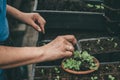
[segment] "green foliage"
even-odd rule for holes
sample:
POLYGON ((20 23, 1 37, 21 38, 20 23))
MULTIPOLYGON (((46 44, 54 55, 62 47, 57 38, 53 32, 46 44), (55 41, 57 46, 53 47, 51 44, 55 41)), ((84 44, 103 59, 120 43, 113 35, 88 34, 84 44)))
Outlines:
POLYGON ((108 79, 111 80, 115 80, 115 77, 111 75, 108 75, 108 79))
POLYGON ((76 70, 80 70, 80 67, 79 66, 81 65, 81 61, 77 61, 71 58, 70 58, 66 60, 67 61, 63 63, 65 69, 66 68, 76 70))
POLYGON ((115 48, 119 45, 117 43, 114 43, 114 48, 115 48))
POLYGON ((56 74, 57 72, 59 75, 60 71, 56 66, 54 69, 56 74))
POLYGON ((44 69, 41 69, 40 72, 42 74, 44 74, 44 69))
POLYGON ((92 75, 91 80, 98 80, 98 77, 97 76, 93 76, 92 75))
POLYGON ((115 39, 113 38, 108 38, 107 40, 111 42, 115 39))
POLYGON ((87 53, 89 52, 85 51, 84 51, 80 53, 79 51, 75 51, 73 57, 69 58, 66 59, 63 63, 64 68, 78 71, 81 70, 81 65, 82 65, 86 66, 82 63, 87 62, 85 63, 89 65, 88 68, 88 69, 92 69, 96 70, 97 69, 96 64, 93 59, 94 57, 87 53))
POLYGON ((81 55, 82 61, 86 61, 93 62, 93 56, 90 55, 90 53, 89 55, 87 51, 83 51, 81 55))
POLYGON ((75 51, 74 54, 73 58, 74 57, 75 58, 79 58, 80 60, 81 56, 81 55, 79 51, 75 51))
POLYGON ((98 39, 97 42, 97 44, 100 44, 100 41, 102 40, 98 39))

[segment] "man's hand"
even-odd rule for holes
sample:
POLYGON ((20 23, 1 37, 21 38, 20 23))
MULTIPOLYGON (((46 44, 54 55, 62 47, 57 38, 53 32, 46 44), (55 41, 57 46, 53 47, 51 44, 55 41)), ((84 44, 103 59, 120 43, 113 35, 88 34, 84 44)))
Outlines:
POLYGON ((59 36, 54 40, 48 44, 42 47, 41 47, 44 52, 44 56, 43 54, 44 57, 43 57, 45 61, 48 60, 46 61, 53 60, 54 60, 62 58, 71 56, 74 50, 74 49, 73 45, 76 44, 77 41, 76 40, 74 36, 72 35, 67 35, 63 36, 59 36))
POLYGON ((22 12, 11 6, 7 5, 7 13, 20 20, 32 26, 35 30, 40 31, 44 33, 45 33, 44 27, 46 22, 42 16, 41 16, 37 13, 26 13, 22 12))
POLYGON ((37 13, 22 13, 23 16, 22 16, 21 20, 26 23, 32 26, 35 30, 40 31, 44 33, 45 33, 45 29, 44 28, 46 22, 44 18, 37 13))

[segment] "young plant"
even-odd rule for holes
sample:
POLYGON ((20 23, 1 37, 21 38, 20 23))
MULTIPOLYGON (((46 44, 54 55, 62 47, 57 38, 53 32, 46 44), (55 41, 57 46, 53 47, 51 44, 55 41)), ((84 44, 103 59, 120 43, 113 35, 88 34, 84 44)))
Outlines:
POLYGON ((89 52, 85 51, 84 51, 80 53, 79 51, 75 51, 73 56, 70 58, 65 59, 65 62, 64 60, 63 65, 65 69, 69 69, 77 71, 78 71, 82 70, 80 71, 88 70, 92 70, 90 69, 96 70, 97 68, 96 63, 94 61, 94 57, 87 53, 89 52))
POLYGON ((60 72, 60 71, 56 66, 54 69, 55 73, 59 74, 60 72))
POLYGON ((97 44, 100 44, 100 39, 98 39, 97 42, 97 44))
POLYGON ((114 46, 115 49, 118 45, 115 41, 114 46))
POLYGON ((108 75, 108 79, 111 80, 115 80, 115 77, 111 75, 108 75))
POLYGON ((98 77, 97 76, 93 76, 92 75, 91 80, 98 80, 98 77))

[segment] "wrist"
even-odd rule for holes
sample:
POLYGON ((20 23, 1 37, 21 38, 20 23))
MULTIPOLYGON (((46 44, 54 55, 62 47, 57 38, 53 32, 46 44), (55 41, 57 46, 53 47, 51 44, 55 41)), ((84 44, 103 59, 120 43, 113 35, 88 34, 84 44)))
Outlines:
POLYGON ((44 51, 40 48, 42 47, 24 47, 24 52, 26 53, 27 52, 26 56, 30 56, 28 58, 30 62, 30 63, 34 63, 43 62, 44 60, 44 51))

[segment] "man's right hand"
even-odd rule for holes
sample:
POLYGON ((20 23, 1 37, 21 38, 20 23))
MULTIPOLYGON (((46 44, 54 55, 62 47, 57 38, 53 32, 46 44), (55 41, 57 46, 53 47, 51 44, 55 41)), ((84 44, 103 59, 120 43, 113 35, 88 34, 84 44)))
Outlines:
POLYGON ((51 42, 48 44, 42 47, 41 47, 44 53, 44 60, 46 61, 47 59, 47 61, 51 60, 55 60, 61 58, 67 57, 71 56, 74 50, 74 47, 73 47, 76 43, 77 42, 75 37, 72 35, 65 35, 63 36, 59 36, 51 42))

